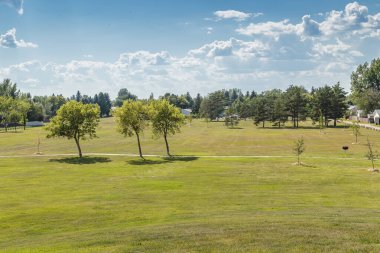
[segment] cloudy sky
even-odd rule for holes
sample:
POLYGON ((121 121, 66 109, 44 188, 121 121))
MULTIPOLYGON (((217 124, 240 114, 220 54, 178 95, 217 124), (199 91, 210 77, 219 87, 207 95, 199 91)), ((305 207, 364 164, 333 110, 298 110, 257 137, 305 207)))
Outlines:
POLYGON ((22 91, 30 91, 33 95, 60 94, 68 96, 79 90, 86 94, 92 95, 100 91, 108 92, 114 97, 120 88, 127 88, 140 97, 148 97, 151 92, 158 96, 166 92, 181 93, 188 92, 205 94, 218 89, 236 88, 260 91, 273 88, 284 89, 291 84, 302 85, 308 88, 339 82, 349 91, 350 84, 350 74, 359 64, 380 56, 380 1, 370 0, 357 2, 338 0, 287 0, 246 1, 228 0, 71 0, 0 0, 0 78, 11 78, 22 91))

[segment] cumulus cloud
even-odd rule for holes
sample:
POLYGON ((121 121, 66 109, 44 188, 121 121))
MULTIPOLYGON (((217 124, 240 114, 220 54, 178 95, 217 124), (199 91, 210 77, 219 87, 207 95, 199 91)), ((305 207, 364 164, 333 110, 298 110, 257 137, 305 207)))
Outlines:
POLYGON ((295 25, 291 24, 290 24, 288 19, 286 19, 279 22, 267 21, 269 22, 256 23, 258 24, 252 23, 247 26, 248 27, 243 28, 239 28, 235 31, 242 34, 251 36, 254 35, 263 35, 271 37, 278 39, 280 35, 296 33, 297 29, 295 25))
POLYGON ((371 37, 378 37, 380 33, 380 12, 374 15, 370 15, 366 6, 360 5, 357 1, 346 5, 343 11, 333 10, 326 14, 324 20, 320 22, 313 20, 310 15, 303 15, 301 23, 292 24, 287 19, 277 22, 270 21, 259 23, 252 23, 245 27, 238 28, 236 31, 241 34, 252 36, 267 36, 277 39, 282 35, 294 34, 302 38, 322 37, 327 38, 339 35, 349 37, 358 35, 362 38, 371 37))
POLYGON ((141 97, 145 97, 152 92, 158 95, 168 91, 178 93, 189 91, 194 95, 199 92, 205 94, 216 89, 237 87, 246 90, 261 90, 274 87, 285 88, 292 83, 302 84, 312 86, 339 81, 348 81, 350 65, 360 52, 340 40, 335 43, 310 45, 308 56, 307 50, 300 52, 298 44, 293 45, 279 46, 282 42, 276 41, 272 44, 257 40, 243 40, 232 38, 227 40, 214 41, 192 50, 182 57, 176 57, 165 51, 157 52, 142 51, 123 53, 114 61, 109 62, 90 60, 92 59, 71 61, 64 63, 30 61, 6 67, 0 68, 0 79, 7 77, 17 82, 22 90, 29 91, 34 94, 62 93, 67 96, 72 95, 78 89, 87 94, 92 94, 99 91, 107 91, 114 97, 120 88, 126 87, 134 93, 141 97), (350 62, 346 62, 345 54, 349 56, 350 62))
POLYGON ((36 48, 39 46, 33 43, 24 41, 25 40, 17 40, 16 35, 16 29, 14 28, 12 28, 4 34, 2 35, 0 35, 0 46, 6 48, 36 48))
POLYGON ((0 4, 4 4, 14 8, 17 10, 20 15, 23 15, 24 10, 23 9, 23 0, 0 0, 0 4))
MULTIPOLYGON (((217 18, 222 19, 233 19, 238 21, 242 21, 247 19, 253 15, 252 13, 247 13, 239 11, 233 10, 226 10, 224 11, 218 11, 214 12, 214 14, 217 18)), ((254 16, 258 16, 260 14, 256 13, 255 12, 254 16)))

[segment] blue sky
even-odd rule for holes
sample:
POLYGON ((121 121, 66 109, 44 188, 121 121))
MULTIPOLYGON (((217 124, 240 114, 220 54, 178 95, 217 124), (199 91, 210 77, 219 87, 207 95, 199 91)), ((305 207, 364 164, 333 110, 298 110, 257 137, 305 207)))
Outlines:
POLYGON ((120 88, 127 88, 140 97, 147 97, 152 92, 157 96, 166 92, 181 93, 189 91, 194 95, 199 92, 203 94, 219 89, 237 88, 260 91, 275 88, 286 89, 290 84, 303 85, 308 88, 339 82, 349 91, 350 83, 350 74, 359 64, 380 56, 380 1, 347 1, 269 0, 265 1, 181 0, 148 1, 144 0, 67 0, 63 1, 39 0, 0 0, 0 78, 11 78, 24 91, 28 91, 35 95, 58 93, 68 96, 79 90, 86 94, 92 95, 100 91, 108 92, 114 97, 120 88))

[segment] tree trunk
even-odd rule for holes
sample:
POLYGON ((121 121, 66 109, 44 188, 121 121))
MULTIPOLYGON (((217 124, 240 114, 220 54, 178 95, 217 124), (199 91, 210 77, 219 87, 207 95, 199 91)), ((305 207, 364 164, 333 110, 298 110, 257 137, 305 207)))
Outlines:
POLYGON ((138 142, 139 154, 140 158, 144 159, 143 154, 142 156, 142 151, 140 141, 139 135, 140 134, 136 133, 137 140, 138 142))
POLYGON ((265 121, 263 121, 263 126, 261 127, 265 128, 265 121))
POLYGON ((82 153, 81 148, 79 143, 79 139, 75 137, 76 138, 74 138, 78 149, 79 157, 82 158, 82 153))
POLYGON ((166 146, 167 154, 169 157, 171 156, 169 146, 167 139, 167 135, 165 134, 164 133, 164 138, 166 146))
POLYGON ((336 127, 337 123, 337 119, 335 117, 334 119, 334 127, 336 127))

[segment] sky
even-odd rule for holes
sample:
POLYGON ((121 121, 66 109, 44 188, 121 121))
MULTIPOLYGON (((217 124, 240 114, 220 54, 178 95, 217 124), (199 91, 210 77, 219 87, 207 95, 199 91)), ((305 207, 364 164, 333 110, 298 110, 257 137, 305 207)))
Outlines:
POLYGON ((189 92, 193 95, 199 93, 203 95, 219 89, 240 88, 243 92, 254 90, 258 92, 274 88, 285 89, 290 85, 302 85, 307 88, 331 85, 340 82, 346 91, 350 91, 350 76, 359 64, 380 57, 380 0, 359 1, 327 0, 312 1, 308 0, 243 0, 64 0, 0 0, 0 79, 9 78, 24 92, 29 92, 34 95, 62 94, 67 97, 80 90, 82 94, 94 95, 99 92, 108 92, 113 98, 121 88, 126 88, 141 98, 147 98, 152 92, 156 97, 167 92, 178 94, 189 92))

